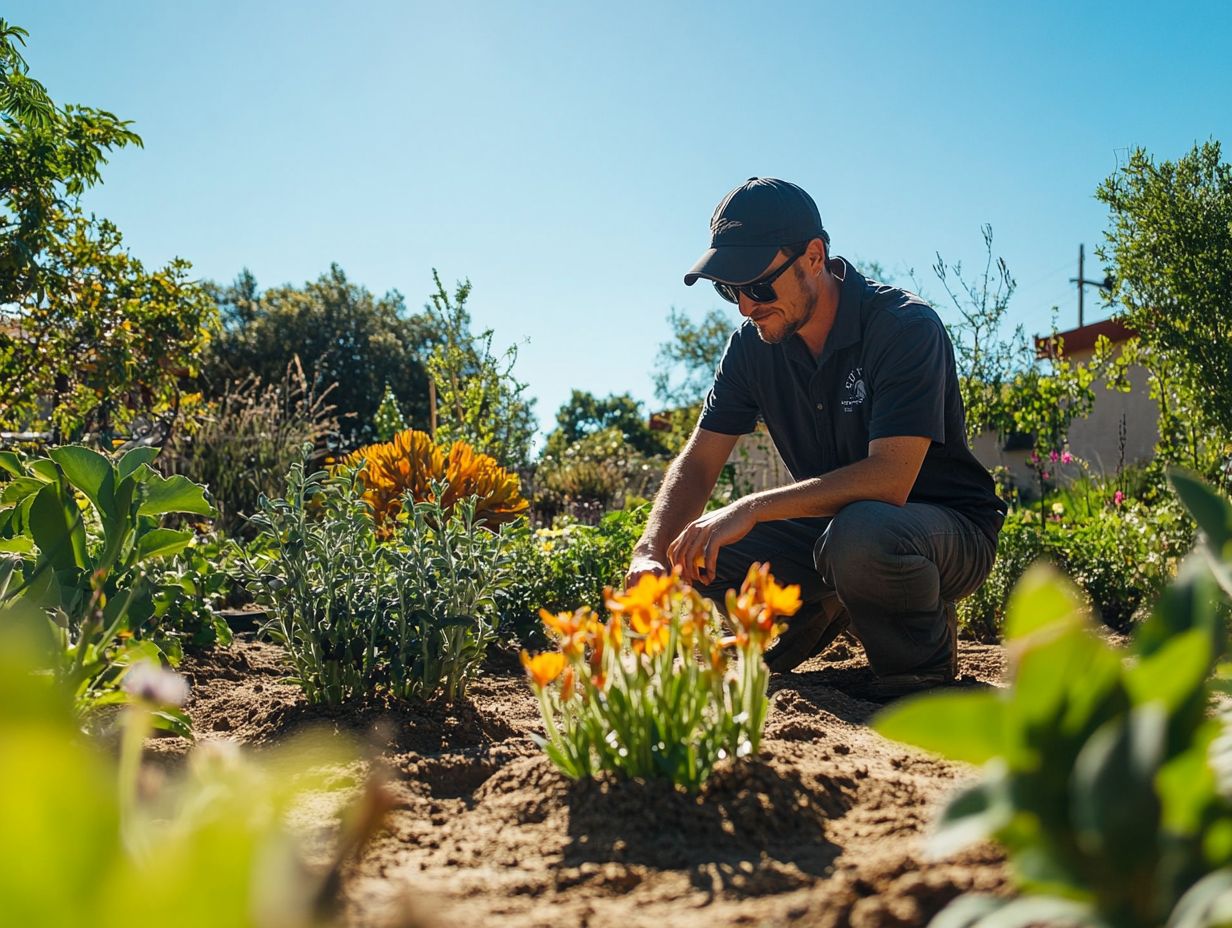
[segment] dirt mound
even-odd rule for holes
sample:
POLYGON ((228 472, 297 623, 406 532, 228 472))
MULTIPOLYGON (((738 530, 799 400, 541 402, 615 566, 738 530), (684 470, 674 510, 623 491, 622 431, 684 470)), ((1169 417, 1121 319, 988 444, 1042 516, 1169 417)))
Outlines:
MULTIPOLYGON (((451 706, 363 705, 336 710, 310 709, 287 676, 280 649, 244 640, 231 649, 184 662, 193 687, 188 709, 199 729, 262 745, 308 723, 362 734, 390 772, 395 804, 384 831, 349 870, 346 892, 347 923, 360 926, 500 923, 515 928, 570 925, 644 927, 737 925, 922 926, 955 896, 967 890, 1007 891, 1000 854, 985 845, 940 863, 923 859, 919 840, 945 795, 970 771, 883 740, 866 724, 880 706, 859 697, 859 684, 870 677, 857 644, 850 644, 772 681, 773 698, 760 757, 723 766, 696 796, 659 782, 625 781, 610 777, 573 783, 555 769, 532 740, 541 727, 536 704, 512 655, 494 655, 464 701, 451 706)), ((997 681, 1005 664, 1000 648, 962 643, 962 672, 980 681, 997 681)))

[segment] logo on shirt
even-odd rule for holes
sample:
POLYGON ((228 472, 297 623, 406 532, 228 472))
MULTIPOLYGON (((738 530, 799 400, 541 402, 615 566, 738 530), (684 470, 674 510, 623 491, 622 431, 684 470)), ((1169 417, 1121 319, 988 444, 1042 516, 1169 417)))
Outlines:
POLYGON ((840 403, 844 413, 854 413, 857 407, 862 406, 865 401, 867 393, 866 387, 863 377, 863 371, 861 367, 857 367, 849 372, 844 383, 846 394, 840 403))

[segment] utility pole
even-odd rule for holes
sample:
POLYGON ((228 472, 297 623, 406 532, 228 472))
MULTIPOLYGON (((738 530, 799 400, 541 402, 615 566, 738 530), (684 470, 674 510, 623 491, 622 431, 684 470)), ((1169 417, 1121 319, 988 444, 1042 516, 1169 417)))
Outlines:
POLYGON ((1080 244, 1079 248, 1078 271, 1078 278, 1069 278, 1069 282, 1078 284, 1078 328, 1084 327, 1084 285, 1092 285, 1106 290, 1111 291, 1113 284, 1111 276, 1107 276, 1101 281, 1089 280, 1084 278, 1084 245, 1080 244))

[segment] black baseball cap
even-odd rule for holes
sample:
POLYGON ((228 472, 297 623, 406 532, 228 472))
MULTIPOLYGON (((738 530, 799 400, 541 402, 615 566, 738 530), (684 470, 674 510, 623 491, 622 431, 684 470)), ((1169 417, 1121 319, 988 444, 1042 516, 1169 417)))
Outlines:
POLYGON ((808 193, 795 184, 775 178, 753 177, 727 194, 717 206, 711 220, 711 246, 684 277, 684 283, 691 286, 700 278, 738 285, 751 282, 760 277, 782 247, 821 238, 829 242, 817 206, 808 193))

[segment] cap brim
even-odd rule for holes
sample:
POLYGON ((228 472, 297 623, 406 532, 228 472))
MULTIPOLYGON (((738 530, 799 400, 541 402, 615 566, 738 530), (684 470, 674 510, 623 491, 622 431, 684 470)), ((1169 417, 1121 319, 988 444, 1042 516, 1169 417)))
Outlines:
POLYGON ((700 278, 738 285, 749 283, 762 276, 779 252, 781 246, 729 246, 708 249, 684 277, 685 284, 691 286, 700 278))

